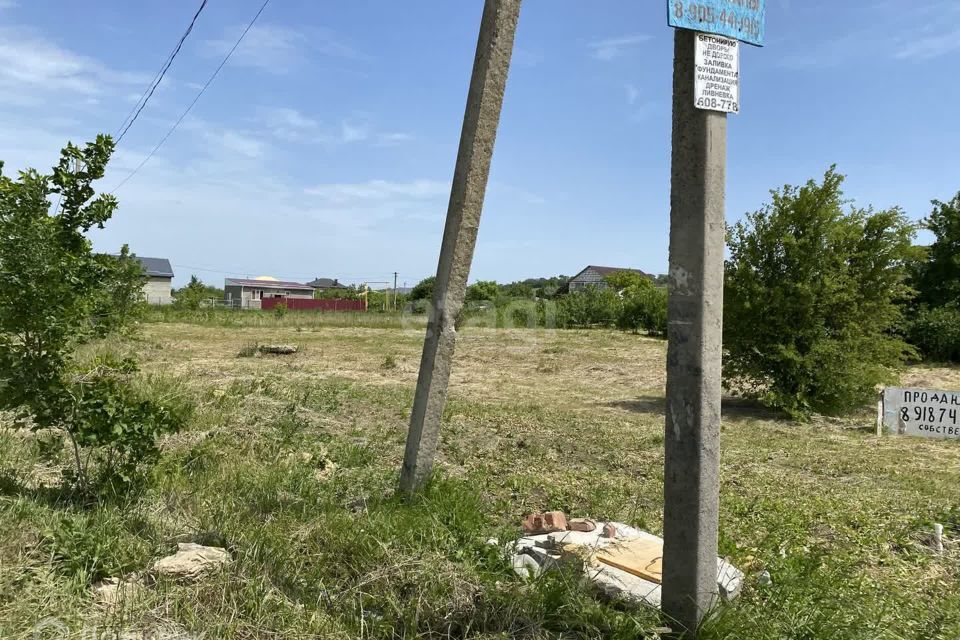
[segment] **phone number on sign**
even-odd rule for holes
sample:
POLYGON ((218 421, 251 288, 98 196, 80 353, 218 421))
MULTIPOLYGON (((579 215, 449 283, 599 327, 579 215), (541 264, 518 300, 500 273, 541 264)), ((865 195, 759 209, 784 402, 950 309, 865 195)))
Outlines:
POLYGON ((921 422, 932 422, 943 423, 947 421, 951 422, 956 426, 958 423, 958 410, 955 408, 949 409, 941 407, 925 406, 916 406, 911 408, 903 406, 900 410, 900 418, 904 423, 908 423, 912 421, 921 422))
MULTIPOLYGON (((718 12, 714 7, 693 2, 684 2, 679 0, 673 3, 673 13, 676 20, 694 20, 707 25, 724 25, 728 27, 753 36, 759 36, 761 28, 760 20, 739 15, 734 11, 725 9, 718 12)), ((759 0, 728 0, 729 3, 752 10, 759 10, 759 0)))
POLYGON ((703 109, 739 113, 739 106, 737 102, 729 100, 709 97, 699 97, 696 101, 696 107, 703 109))

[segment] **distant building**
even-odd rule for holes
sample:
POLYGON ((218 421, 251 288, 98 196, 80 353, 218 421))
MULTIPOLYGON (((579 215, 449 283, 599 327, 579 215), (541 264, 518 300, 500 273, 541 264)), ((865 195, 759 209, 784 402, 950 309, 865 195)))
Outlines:
POLYGON ((588 286, 592 286, 601 289, 606 288, 607 284, 606 277, 615 273, 623 271, 633 272, 641 275, 649 277, 648 275, 638 269, 619 267, 612 267, 594 266, 592 265, 585 268, 568 281, 568 290, 571 292, 582 289, 588 286))
POLYGON ((343 289, 347 288, 344 284, 339 283, 337 279, 325 278, 319 277, 308 283, 307 286, 309 286, 316 290, 343 289))
POLYGON ((144 297, 149 304, 163 305, 172 303, 172 280, 174 276, 171 264, 167 258, 135 257, 141 264, 148 279, 144 286, 144 297))
POLYGON ((313 299, 314 288, 309 285, 293 282, 280 281, 266 276, 262 276, 254 279, 245 279, 229 278, 225 279, 224 293, 226 305, 238 308, 253 309, 260 309, 262 299, 267 298, 304 299, 313 299))

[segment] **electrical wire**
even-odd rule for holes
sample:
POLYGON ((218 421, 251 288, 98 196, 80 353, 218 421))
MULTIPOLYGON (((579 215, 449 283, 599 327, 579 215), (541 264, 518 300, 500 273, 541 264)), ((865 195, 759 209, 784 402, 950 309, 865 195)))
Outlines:
POLYGON ((270 2, 270 0, 265 0, 253 18, 243 31, 233 46, 228 52, 225 57, 188 106, 169 130, 149 153, 131 173, 126 176, 110 193, 113 193, 120 189, 127 182, 147 163, 173 133, 181 123, 222 69, 270 2))
POLYGON ((157 74, 119 128, 116 142, 118 145, 142 112, 169 69, 185 41, 192 31, 201 13, 207 4, 208 0, 202 0, 200 7, 196 12, 187 28, 157 74))
MULTIPOLYGON (((178 268, 193 271, 212 273, 243 278, 249 278, 253 272, 247 271, 238 271, 199 266, 197 265, 173 264, 172 266, 178 268)), ((379 280, 379 278, 387 278, 390 276, 384 275, 358 276, 355 274, 348 274, 344 277, 342 274, 335 279, 342 283, 383 283, 390 284, 393 280, 379 280)), ((316 276, 312 275, 308 276, 304 275, 279 275, 278 279, 285 281, 313 280, 316 276)))

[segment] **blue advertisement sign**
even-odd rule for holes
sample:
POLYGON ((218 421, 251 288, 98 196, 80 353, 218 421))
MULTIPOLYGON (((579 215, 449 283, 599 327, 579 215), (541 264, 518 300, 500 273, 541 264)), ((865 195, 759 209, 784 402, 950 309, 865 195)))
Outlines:
POLYGON ((670 26, 725 36, 758 46, 763 46, 765 33, 765 0, 668 0, 668 22, 670 26))

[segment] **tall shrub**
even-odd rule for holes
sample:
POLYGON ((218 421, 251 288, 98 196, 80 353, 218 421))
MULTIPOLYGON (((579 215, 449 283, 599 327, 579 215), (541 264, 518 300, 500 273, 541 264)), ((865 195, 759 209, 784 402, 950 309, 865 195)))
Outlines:
POLYGON ((933 233, 935 239, 926 252, 925 258, 918 267, 914 282, 918 293, 917 302, 934 307, 960 303, 960 192, 952 200, 945 202, 934 200, 931 215, 923 221, 924 227, 933 233))
POLYGON ((667 322, 667 289, 660 287, 656 287, 649 279, 647 283, 630 287, 622 292, 622 304, 617 324, 620 329, 637 332, 644 331, 650 334, 662 336, 666 334, 667 322))
POLYGON ((944 307, 929 308, 925 306, 913 312, 911 320, 908 324, 907 336, 910 343, 915 346, 926 360, 942 362, 960 362, 960 308, 955 303, 944 307))
MULTIPOLYGON (((0 387, 0 409, 15 410, 35 427, 61 428, 71 440, 79 481, 86 486, 86 464, 93 450, 81 455, 81 447, 100 449, 108 438, 134 466, 145 452, 144 435, 177 428, 179 422, 161 406, 130 391, 126 383, 135 365, 129 361, 118 367, 104 362, 87 369, 74 362, 75 347, 83 341, 116 329, 130 320, 133 303, 142 295, 142 271, 125 249, 119 258, 94 254, 86 233, 93 227, 102 228, 118 204, 110 193, 94 197, 93 182, 102 177, 114 146, 110 137, 101 136, 81 149, 68 143, 51 175, 43 175, 32 169, 20 172, 18 181, 0 175, 0 387), (50 195, 57 194, 58 207, 51 210, 50 195)), ((128 466, 118 473, 129 476, 128 466)))
POLYGON ((726 286, 724 312, 725 381, 727 386, 801 418, 812 411, 832 414, 849 410, 871 399, 876 385, 893 379, 910 347, 890 331, 901 320, 898 302, 911 294, 904 282, 914 229, 899 209, 880 211, 852 207, 846 211, 841 187, 844 177, 831 168, 820 182, 811 181, 801 187, 788 186, 772 192, 772 202, 728 230, 730 258, 726 263, 726 286))
POLYGON ((568 294, 559 299, 557 305, 557 324, 561 328, 611 327, 615 325, 619 316, 622 303, 618 293, 611 288, 600 288, 589 286, 568 294))

